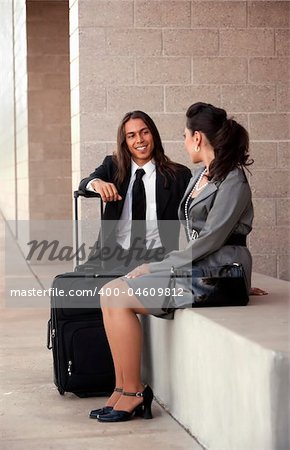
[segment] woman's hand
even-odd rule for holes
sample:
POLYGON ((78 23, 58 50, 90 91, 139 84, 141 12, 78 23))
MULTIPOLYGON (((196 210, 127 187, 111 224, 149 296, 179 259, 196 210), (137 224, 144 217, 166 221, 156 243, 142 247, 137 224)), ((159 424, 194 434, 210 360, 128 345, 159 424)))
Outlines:
POLYGON ((126 278, 136 278, 143 275, 148 274, 150 273, 149 266, 148 264, 142 264, 134 269, 126 275, 126 278))
POLYGON ((250 295, 257 296, 267 295, 269 293, 259 288, 253 287, 250 290, 250 295))
POLYGON ((119 194, 117 190, 117 189, 113 183, 106 182, 102 180, 98 179, 93 181, 91 185, 96 192, 100 194, 101 197, 104 202, 117 201, 122 200, 122 198, 119 194))

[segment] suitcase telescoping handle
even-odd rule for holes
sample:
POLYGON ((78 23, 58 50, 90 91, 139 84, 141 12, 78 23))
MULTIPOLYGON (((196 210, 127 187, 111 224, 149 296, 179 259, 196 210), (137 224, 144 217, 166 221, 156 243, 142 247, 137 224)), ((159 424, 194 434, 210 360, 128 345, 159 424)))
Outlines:
POLYGON ((80 259, 78 250, 79 246, 79 237, 78 216, 78 199, 79 197, 90 198, 100 198, 101 223, 100 237, 101 239, 101 248, 103 248, 104 239, 103 238, 103 226, 102 226, 104 211, 104 206, 103 201, 99 193, 87 191, 85 192, 80 190, 76 190, 75 192, 74 190, 74 211, 75 233, 76 255, 76 266, 79 266, 80 259))

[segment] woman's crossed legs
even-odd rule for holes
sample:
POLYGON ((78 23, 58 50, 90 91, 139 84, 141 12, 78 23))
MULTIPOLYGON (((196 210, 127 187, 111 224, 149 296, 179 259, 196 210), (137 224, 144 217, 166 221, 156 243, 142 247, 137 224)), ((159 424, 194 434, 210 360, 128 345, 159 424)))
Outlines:
MULTIPOLYGON (((141 368, 142 336, 142 328, 139 320, 136 314, 148 315, 149 311, 142 305, 135 295, 128 294, 129 285, 123 279, 119 278, 110 282, 104 286, 101 298, 101 305, 104 324, 113 359, 114 363, 116 380, 116 387, 122 388, 127 392, 143 392, 144 386, 141 381, 141 368), (119 295, 113 295, 114 293, 119 295)), ((118 410, 130 411, 142 402, 142 398, 122 396, 117 392, 113 392, 107 403, 107 406, 113 406, 118 410)))

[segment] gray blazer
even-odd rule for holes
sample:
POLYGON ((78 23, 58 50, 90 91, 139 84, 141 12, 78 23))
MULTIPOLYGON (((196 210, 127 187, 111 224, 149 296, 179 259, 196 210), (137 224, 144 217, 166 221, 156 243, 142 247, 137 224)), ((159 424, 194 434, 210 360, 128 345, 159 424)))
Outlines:
MULTIPOLYGON (((190 229, 195 229, 199 234, 197 239, 189 242, 185 249, 169 253, 167 257, 159 263, 149 263, 150 272, 169 271, 173 265, 176 268, 192 264, 198 267, 215 266, 237 262, 243 265, 245 272, 249 290, 251 285, 251 277, 252 261, 250 253, 247 247, 234 245, 224 245, 231 234, 237 234, 248 235, 252 229, 253 211, 250 188, 244 172, 237 168, 230 172, 223 182, 210 182, 190 204, 189 213, 190 229)), ((204 168, 200 168, 193 174, 179 207, 179 218, 185 227, 184 205, 185 201, 204 168)))

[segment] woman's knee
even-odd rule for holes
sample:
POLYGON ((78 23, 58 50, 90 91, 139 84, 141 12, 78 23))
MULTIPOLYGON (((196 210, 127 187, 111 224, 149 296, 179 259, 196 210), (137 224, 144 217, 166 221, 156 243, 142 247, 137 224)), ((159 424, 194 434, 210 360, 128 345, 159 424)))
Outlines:
POLYGON ((126 309, 131 311, 137 314, 147 314, 147 311, 140 302, 135 295, 133 295, 127 283, 123 280, 119 278, 108 283, 103 287, 102 292, 100 296, 100 302, 103 314, 111 315, 115 312, 120 312, 120 309, 126 309))
POLYGON ((123 308, 127 304, 126 300, 128 296, 126 287, 126 283, 121 279, 117 279, 111 281, 105 285, 103 287, 100 293, 100 302, 102 310, 107 310, 112 308, 116 309, 117 308, 123 308))

